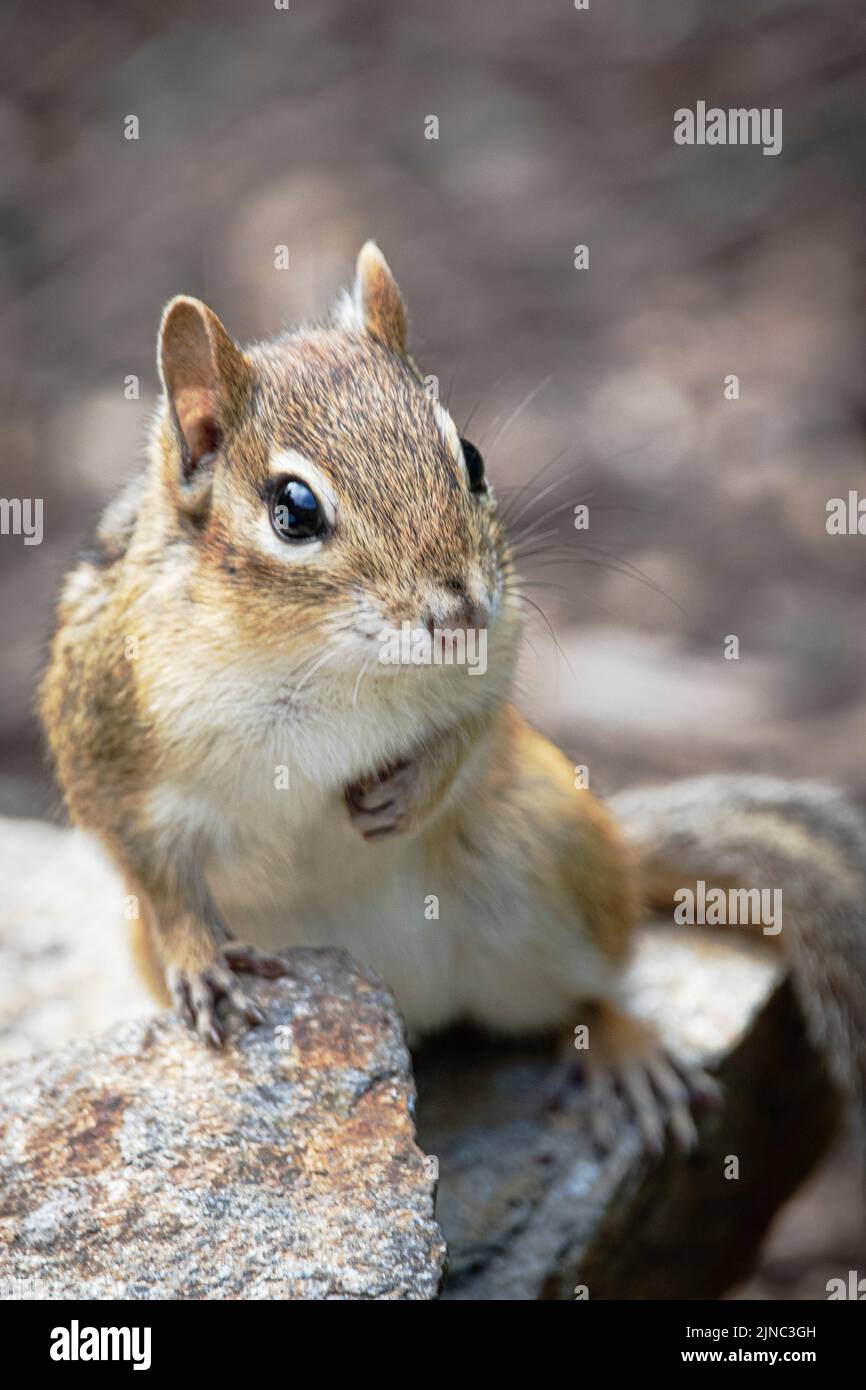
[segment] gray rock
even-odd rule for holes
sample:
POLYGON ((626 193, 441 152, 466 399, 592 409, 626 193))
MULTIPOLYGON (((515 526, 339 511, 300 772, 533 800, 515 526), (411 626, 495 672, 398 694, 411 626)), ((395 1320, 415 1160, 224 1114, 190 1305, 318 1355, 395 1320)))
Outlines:
POLYGON ((718 1070, 727 1088, 724 1107, 702 1116, 699 1152, 649 1161, 625 1115, 613 1153, 603 1158, 592 1149, 584 1094, 576 1088, 563 1108, 548 1104, 554 1049, 547 1041, 506 1043, 459 1031, 425 1045, 416 1056, 419 1146, 412 1137, 410 1064, 390 994, 374 976, 335 952, 298 951, 292 980, 255 986, 269 1008, 269 1022, 220 1055, 210 1052, 168 1015, 128 1021, 154 1007, 133 974, 124 938, 123 886, 88 836, 31 822, 0 821, 0 870, 6 886, 0 913, 0 1050, 10 1061, 0 1069, 0 1296, 428 1299, 437 1295, 447 1240, 450 1266, 441 1296, 461 1300, 568 1298, 583 1284, 591 1297, 715 1297, 747 1274, 772 1215, 814 1164, 836 1122, 837 1101, 807 1041, 778 963, 752 944, 695 929, 648 931, 641 940, 630 979, 636 1009, 659 1023, 674 1052, 718 1070), (739 1159, 739 1178, 726 1177, 730 1156, 739 1159), (431 1202, 438 1173, 436 1225, 431 1202), (85 1029, 110 1030, 82 1040, 85 1029))
POLYGON ((270 1020, 216 1055, 170 1016, 119 1025, 101 1036, 72 1042, 57 1051, 0 1067, 0 1292, 41 1298, 128 1299, 430 1299, 440 1286, 445 1251, 433 1214, 434 1181, 413 1138, 411 1065, 391 996, 379 980, 340 952, 300 950, 292 955, 293 978, 260 987, 270 1020))
POLYGON ((153 1001, 134 971, 128 943, 129 923, 124 919, 125 888, 96 841, 82 832, 32 820, 1 817, 0 830, 0 1062, 61 1045, 71 1038, 156 1011, 153 1001))
POLYGON ((750 1272, 769 1221, 818 1159, 836 1127, 839 1106, 820 1060, 807 1042, 794 998, 776 963, 744 942, 702 936, 704 928, 646 931, 631 970, 631 986, 637 1010, 658 1023, 673 1052, 717 1071, 725 1087, 724 1104, 700 1117, 700 1148, 688 1158, 670 1149, 659 1163, 643 1154, 635 1128, 621 1112, 619 1137, 611 1153, 601 1157, 591 1141, 584 1093, 577 1088, 566 1106, 551 1106, 549 1082, 556 1058, 551 1043, 506 1044, 463 1033, 430 1044, 416 1058, 419 1143, 440 1165, 437 1213, 449 1249, 449 1271, 441 1297, 454 1300, 522 1300, 596 1298, 713 1299, 750 1272))

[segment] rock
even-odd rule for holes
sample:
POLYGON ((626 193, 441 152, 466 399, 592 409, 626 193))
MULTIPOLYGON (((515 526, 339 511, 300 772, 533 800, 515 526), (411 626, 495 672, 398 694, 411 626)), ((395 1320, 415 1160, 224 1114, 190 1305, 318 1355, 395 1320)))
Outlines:
POLYGON ((437 1218, 450 1252, 444 1299, 567 1299, 583 1284, 591 1297, 715 1297, 746 1276, 771 1216, 813 1165, 835 1124, 837 1104, 820 1064, 805 1040, 796 1006, 778 965, 759 946, 697 929, 646 931, 629 982, 639 1011, 658 1022, 675 1052, 718 1069, 727 1089, 724 1107, 702 1116, 699 1152, 649 1161, 625 1118, 614 1151, 604 1159, 592 1150, 584 1093, 575 1090, 566 1109, 547 1104, 555 1051, 549 1041, 507 1043, 459 1031, 426 1044, 416 1056, 419 1149, 412 1138, 410 1066, 390 994, 373 975, 334 952, 298 951, 293 980, 255 987, 269 998, 270 1022, 221 1055, 207 1051, 169 1016, 115 1023, 154 1006, 133 976, 124 934, 122 885, 88 836, 32 822, 0 821, 0 871, 7 887, 0 922, 0 1044, 13 1062, 0 1069, 0 1289, 66 1290, 66 1296, 346 1298, 434 1298, 443 1268, 443 1243, 432 1212, 433 1180, 438 1167, 437 1218), (725 1177, 729 1156, 739 1159, 739 1178, 725 1177), (32 1058, 34 1049, 63 1043, 59 1052, 32 1058), (82 1041, 81 1032, 111 1025, 110 1032, 82 1041))
POLYGON ((631 988, 637 1010, 658 1023, 674 1052, 717 1070, 726 1090, 724 1105, 701 1116, 701 1147, 689 1158, 669 1150, 660 1163, 643 1155, 635 1128, 624 1120, 614 1150, 604 1158, 593 1150, 584 1093, 578 1089, 566 1109, 552 1109, 548 1099, 555 1054, 550 1042, 504 1044, 463 1033, 428 1044, 416 1058, 419 1143, 437 1161, 440 1175, 437 1214, 449 1249, 449 1271, 441 1297, 454 1300, 572 1299, 579 1287, 592 1299, 688 1299, 717 1297, 750 1270, 769 1220, 818 1159, 836 1126, 839 1106, 820 1061, 807 1041, 792 994, 777 965, 743 941, 696 937, 694 930, 650 929, 644 934, 631 971, 631 988), (731 1157, 739 1162, 739 1177, 729 1177, 731 1157))
POLYGON ((413 1138, 411 1064, 391 995, 373 974, 355 966, 342 952, 301 950, 292 954, 293 978, 259 987, 270 1019, 221 1053, 213 1053, 170 1015, 119 1025, 101 1036, 73 1041, 51 1054, 15 1061, 0 1068, 0 1291, 54 1299, 431 1299, 442 1278, 445 1247, 433 1216, 433 1179, 413 1138))
POLYGON ((0 818, 0 987, 0 1061, 30 1055, 35 1051, 60 1045, 67 1039, 155 1011, 153 1001, 133 970, 124 911, 124 887, 96 841, 82 832, 35 821, 0 818))

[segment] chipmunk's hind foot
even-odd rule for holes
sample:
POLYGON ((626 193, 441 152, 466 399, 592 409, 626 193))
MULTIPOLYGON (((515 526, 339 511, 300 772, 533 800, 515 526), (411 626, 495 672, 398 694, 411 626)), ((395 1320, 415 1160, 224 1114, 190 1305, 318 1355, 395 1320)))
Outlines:
POLYGON ((593 1140, 603 1153, 612 1148, 623 1111, 616 1097, 621 1096, 627 1112, 638 1125, 646 1151, 660 1156, 668 1133, 679 1151, 687 1154, 696 1147, 698 1136, 693 1111, 697 1104, 718 1104, 722 1092, 718 1082, 703 1069, 671 1056, 650 1024, 608 1004, 595 1004, 582 1011, 579 1040, 583 1045, 576 1049, 578 1028, 568 1037, 568 1048, 563 1048, 563 1073, 559 1074, 553 1098, 555 1104, 562 1107, 575 1095, 575 1082, 582 1080, 589 1093, 593 1140))

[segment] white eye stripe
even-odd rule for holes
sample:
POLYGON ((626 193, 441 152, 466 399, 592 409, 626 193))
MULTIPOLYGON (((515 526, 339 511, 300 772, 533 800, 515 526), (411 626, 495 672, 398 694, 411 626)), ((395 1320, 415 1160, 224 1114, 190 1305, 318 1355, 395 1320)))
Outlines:
POLYGON ((438 400, 434 400, 433 405, 436 418, 441 434, 455 461, 460 460, 462 453, 459 435, 455 424, 452 418, 438 400))

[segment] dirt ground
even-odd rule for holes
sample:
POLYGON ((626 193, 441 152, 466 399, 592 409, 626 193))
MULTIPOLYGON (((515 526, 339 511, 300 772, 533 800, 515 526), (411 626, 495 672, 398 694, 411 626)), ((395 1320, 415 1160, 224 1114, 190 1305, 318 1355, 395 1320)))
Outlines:
MULTIPOLYGON (((756 769, 837 781, 866 804, 866 667, 863 536, 827 534, 826 502, 865 486, 862 294, 864 14, 857 1, 629 0, 582 10, 551 0, 470 4, 291 0, 291 8, 157 0, 54 6, 7 3, 0 18, 0 391, 2 495, 44 498, 43 544, 0 536, 3 662, 0 666, 0 812, 56 816, 59 811, 31 710, 60 577, 106 500, 141 458, 156 387, 154 341, 161 305, 178 290, 205 297, 240 341, 268 335, 302 316, 322 313, 369 235, 385 250, 409 301, 415 354, 484 456, 520 535, 538 523, 525 569, 535 603, 522 685, 524 706, 606 793, 648 778, 711 770, 756 769), (673 111, 699 102, 783 110, 783 150, 675 145, 673 111), (589 532, 574 530, 574 506, 590 506, 589 532), (275 268, 274 248, 289 248, 289 269, 275 268), (578 245, 588 247, 588 268, 574 268, 578 245), (739 378, 739 398, 725 398, 729 375, 739 378), (723 656, 732 635, 739 639, 739 660, 723 656), (127 399, 127 377, 139 378, 139 399, 127 399)), ((853 1267, 852 1231, 859 1200, 849 1148, 844 1146, 781 1218, 746 1297, 823 1297, 826 1277, 853 1267)))

